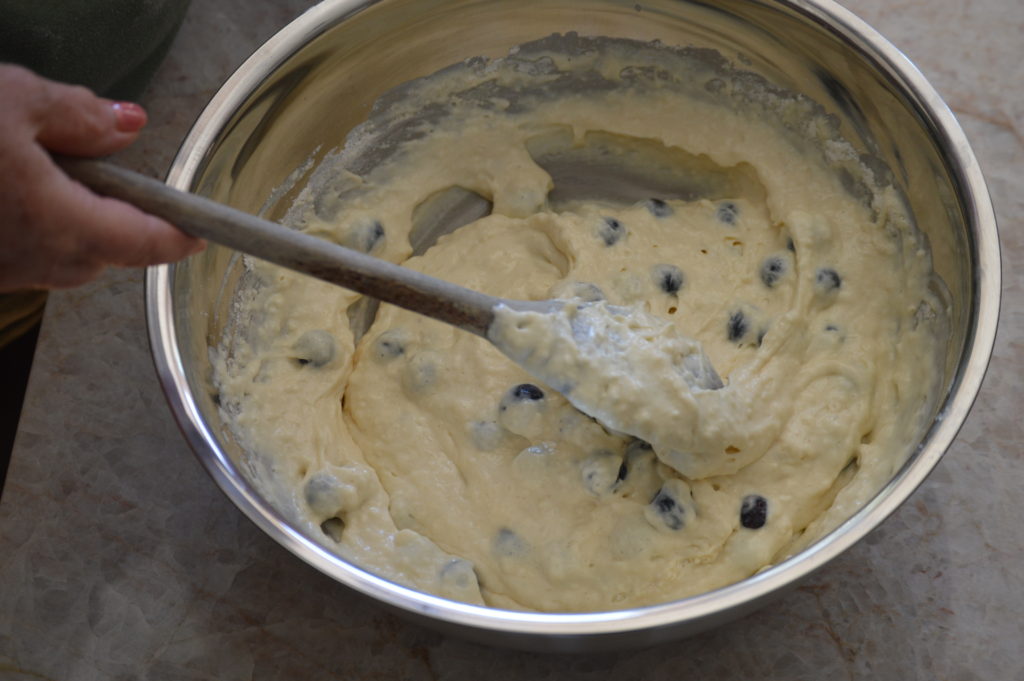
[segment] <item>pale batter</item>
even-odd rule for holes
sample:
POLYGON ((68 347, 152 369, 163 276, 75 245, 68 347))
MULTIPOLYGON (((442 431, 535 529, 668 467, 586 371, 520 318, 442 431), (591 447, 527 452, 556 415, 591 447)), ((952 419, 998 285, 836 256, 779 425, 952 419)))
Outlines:
MULTIPOLYGON (((944 310, 933 294, 929 254, 891 187, 880 186, 809 101, 763 91, 753 98, 748 78, 658 47, 575 42, 564 52, 543 42, 504 62, 466 64, 415 84, 375 114, 388 120, 418 120, 385 146, 371 143, 389 125, 371 122, 317 172, 287 217, 292 226, 486 293, 520 299, 564 298, 566 335, 614 344, 635 334, 677 347, 679 377, 637 355, 619 370, 620 383, 588 384, 586 364, 526 355, 569 376, 563 385, 543 385, 482 338, 384 305, 357 344, 349 320, 359 296, 262 263, 249 263, 254 280, 237 302, 237 326, 221 348, 217 378, 226 415, 254 470, 270 469, 285 512, 339 554, 387 578, 446 597, 498 607, 555 611, 609 610, 657 603, 707 591, 743 579, 821 536, 866 503, 903 463, 931 411, 944 310), (619 145, 621 164, 642 163, 650 152, 681 160, 702 178, 689 194, 632 201, 556 197, 558 187, 543 160, 604 143, 619 145), (491 214, 442 238, 421 256, 409 257, 418 207, 450 187, 466 188, 492 201, 491 214), (554 387, 624 410, 645 439, 623 435, 612 411, 581 414, 554 387), (557 91, 568 73, 598 75, 613 86, 557 91), (698 341, 726 385, 720 388, 699 365, 689 337, 698 341), (611 304, 640 311, 596 323, 592 313, 611 304), (659 66, 680 73, 677 81, 658 77, 659 66)), ((514 355, 533 344, 529 317, 500 314, 495 337, 514 355)))

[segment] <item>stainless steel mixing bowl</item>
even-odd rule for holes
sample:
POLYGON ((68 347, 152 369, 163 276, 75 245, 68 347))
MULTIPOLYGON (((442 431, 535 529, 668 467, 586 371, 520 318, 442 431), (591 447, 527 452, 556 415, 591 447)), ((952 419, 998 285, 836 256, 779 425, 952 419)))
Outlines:
POLYGON ((347 563, 295 529, 253 482, 242 453, 220 420, 208 351, 221 337, 239 268, 232 254, 216 246, 182 264, 149 269, 146 282, 148 323, 155 362, 175 416, 200 460, 230 499, 268 534, 299 557, 344 584, 433 627, 486 642, 543 650, 585 650, 653 643, 698 632, 751 611, 823 565, 871 531, 913 492, 947 449, 964 420, 980 386, 995 338, 1001 268, 995 220, 980 169, 960 127, 931 86, 902 54, 852 14, 828 0, 643 0, 639 3, 604 0, 334 0, 312 8, 260 48, 221 89, 195 124, 173 163, 167 182, 249 211, 281 217, 293 194, 274 191, 294 170, 341 144, 347 131, 365 118, 374 99, 395 85, 472 56, 502 57, 511 46, 559 31, 709 47, 784 88, 807 94, 839 118, 842 132, 861 153, 884 161, 904 191, 917 223, 930 239, 936 270, 949 287, 952 328, 937 411, 918 448, 888 484, 849 521, 801 553, 739 583, 682 601, 632 610, 584 614, 547 614, 503 611, 457 603, 404 588, 347 563))

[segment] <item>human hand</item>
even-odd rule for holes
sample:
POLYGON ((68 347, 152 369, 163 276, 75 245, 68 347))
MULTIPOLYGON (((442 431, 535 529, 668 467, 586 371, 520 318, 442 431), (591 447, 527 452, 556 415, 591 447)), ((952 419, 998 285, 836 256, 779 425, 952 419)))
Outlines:
POLYGON ((167 222, 120 201, 98 196, 64 174, 51 158, 50 152, 75 156, 105 156, 132 144, 147 121, 145 111, 137 105, 101 99, 85 88, 48 81, 23 68, 0 64, 0 255, 0 291, 22 288, 61 288, 79 285, 96 278, 106 266, 144 266, 178 260, 203 249, 203 241, 185 234, 167 222))

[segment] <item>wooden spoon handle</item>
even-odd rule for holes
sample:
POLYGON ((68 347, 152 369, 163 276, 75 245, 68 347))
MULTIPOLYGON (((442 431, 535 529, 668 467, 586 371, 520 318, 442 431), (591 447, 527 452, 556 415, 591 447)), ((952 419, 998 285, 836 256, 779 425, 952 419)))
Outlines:
POLYGON ((125 201, 166 220, 188 233, 276 264, 440 320, 485 337, 493 318, 493 309, 502 299, 486 295, 270 222, 200 196, 176 190, 157 180, 102 161, 63 157, 57 161, 70 176, 98 193, 125 201))

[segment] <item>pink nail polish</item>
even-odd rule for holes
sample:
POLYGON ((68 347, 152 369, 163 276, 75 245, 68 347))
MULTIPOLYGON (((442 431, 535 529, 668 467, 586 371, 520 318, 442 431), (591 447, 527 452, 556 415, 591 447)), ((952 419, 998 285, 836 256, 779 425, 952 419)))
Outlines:
POLYGON ((147 123, 147 115, 144 109, 137 104, 130 102, 116 102, 112 104, 116 117, 116 127, 118 131, 127 133, 139 131, 147 123))

